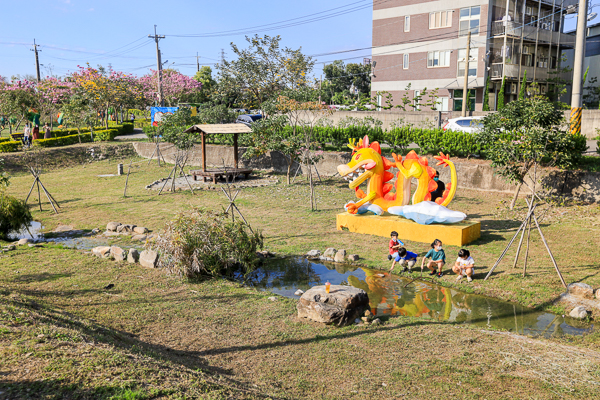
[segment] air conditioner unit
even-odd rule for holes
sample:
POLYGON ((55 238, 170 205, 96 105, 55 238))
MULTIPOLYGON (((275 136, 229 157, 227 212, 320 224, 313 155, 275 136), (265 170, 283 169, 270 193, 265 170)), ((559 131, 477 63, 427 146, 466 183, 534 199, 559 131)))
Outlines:
POLYGON ((540 85, 540 90, 542 94, 546 94, 547 90, 547 86, 543 85, 541 87, 540 85))
POLYGON ((532 54, 532 50, 533 50, 531 46, 523 46, 523 54, 532 54))
POLYGON ((510 93, 513 94, 517 94, 517 84, 515 83, 511 83, 510 88, 510 93))
POLYGON ((533 15, 533 8, 531 6, 527 6, 526 9, 525 14, 529 15, 533 15))

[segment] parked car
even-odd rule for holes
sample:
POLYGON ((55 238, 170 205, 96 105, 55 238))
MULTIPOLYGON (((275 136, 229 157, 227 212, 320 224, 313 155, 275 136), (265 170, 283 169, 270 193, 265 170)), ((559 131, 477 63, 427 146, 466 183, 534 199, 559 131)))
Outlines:
POLYGON ((477 116, 474 117, 464 117, 449 119, 447 123, 441 128, 445 131, 449 130, 466 132, 471 133, 475 133, 484 126, 481 120, 485 117, 477 116))
POLYGON ((263 116, 260 114, 246 114, 244 115, 239 115, 236 120, 235 122, 238 123, 242 123, 250 127, 253 122, 260 120, 263 116))

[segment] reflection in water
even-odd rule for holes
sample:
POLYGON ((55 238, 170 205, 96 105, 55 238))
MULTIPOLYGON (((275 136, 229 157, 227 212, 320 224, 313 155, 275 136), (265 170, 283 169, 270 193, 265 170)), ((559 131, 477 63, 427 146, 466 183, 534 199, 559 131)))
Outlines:
POLYGON ((516 304, 505 302, 484 296, 471 294, 425 282, 416 281, 412 282, 407 278, 389 274, 381 271, 329 263, 325 265, 311 262, 302 258, 287 258, 274 260, 266 263, 250 277, 248 284, 266 290, 289 297, 298 298, 293 293, 298 289, 307 290, 313 286, 322 284, 327 281, 340 285, 349 285, 365 290, 369 296, 371 311, 378 316, 396 317, 401 316, 422 317, 442 321, 473 324, 486 328, 502 329, 533 336, 578 335, 591 331, 594 326, 549 313, 532 310, 516 304))

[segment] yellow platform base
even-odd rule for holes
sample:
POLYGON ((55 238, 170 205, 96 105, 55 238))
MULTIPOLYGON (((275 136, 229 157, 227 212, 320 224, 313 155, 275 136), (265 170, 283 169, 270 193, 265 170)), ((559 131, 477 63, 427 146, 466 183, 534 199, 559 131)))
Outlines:
POLYGON ((336 215, 336 224, 338 230, 347 230, 358 233, 389 237, 391 231, 397 231, 399 235, 399 240, 407 240, 426 243, 432 243, 434 239, 439 239, 446 245, 462 246, 474 241, 480 237, 481 229, 480 222, 467 220, 460 223, 452 224, 440 224, 422 225, 410 220, 397 216, 385 213, 381 216, 369 214, 356 215, 345 212, 336 215))

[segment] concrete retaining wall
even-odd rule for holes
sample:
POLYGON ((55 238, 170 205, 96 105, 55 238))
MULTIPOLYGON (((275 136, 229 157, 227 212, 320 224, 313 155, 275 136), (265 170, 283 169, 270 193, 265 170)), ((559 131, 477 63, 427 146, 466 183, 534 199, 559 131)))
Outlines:
MULTIPOLYGON (((600 173, 580 171, 561 171, 553 169, 545 169, 541 174, 541 183, 552 190, 553 194, 567 196, 585 202, 600 203, 600 173)), ((458 186, 460 188, 492 192, 513 193, 516 187, 494 173, 489 161, 481 160, 452 159, 456 166, 459 179, 458 186)), ((271 152, 262 157, 249 160, 243 159, 246 148, 239 148, 240 167, 248 167, 256 169, 271 169, 284 174, 287 170, 287 159, 278 152, 271 152)), ((337 166, 349 162, 350 158, 350 152, 326 152, 324 157, 317 165, 317 170, 321 176, 334 176, 337 172, 337 166)), ((207 165, 212 167, 233 166, 233 148, 227 146, 207 145, 207 165)), ((139 155, 146 158, 150 158, 156 146, 151 143, 134 142, 133 146, 139 155)), ((195 166, 202 166, 202 152, 200 146, 195 146, 188 161, 188 165, 195 166)), ((166 161, 174 164, 174 149, 172 145, 167 143, 161 143, 160 147, 166 161)), ((440 168, 440 177, 445 183, 450 181, 450 168, 440 168)), ((436 161, 429 156, 429 165, 435 165, 436 161)), ((302 166, 299 175, 308 172, 302 166)), ((292 168, 295 174, 298 164, 294 163, 292 168)), ((525 188, 522 193, 527 193, 525 188)))
MULTIPOLYGON (((414 112, 386 111, 337 111, 327 118, 336 124, 345 117, 363 118, 368 116, 379 119, 383 122, 383 128, 388 129, 392 123, 402 119, 404 124, 412 124, 419 127, 432 126, 432 127, 439 126, 440 115, 442 124, 449 119, 462 116, 460 112, 435 112, 430 111, 414 112)), ((582 117, 582 133, 587 137, 591 139, 597 137, 600 133, 595 129, 600 129, 600 110, 584 110, 582 117)), ((472 112, 468 115, 477 116, 485 116, 491 112, 472 112)), ((570 117, 570 111, 565 111, 565 117, 568 121, 570 117)))

